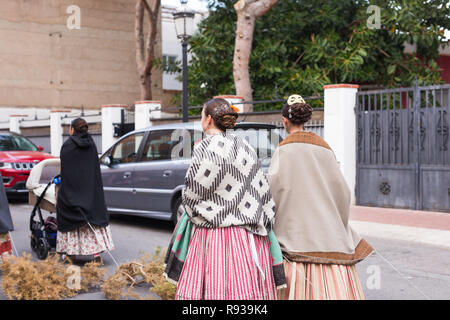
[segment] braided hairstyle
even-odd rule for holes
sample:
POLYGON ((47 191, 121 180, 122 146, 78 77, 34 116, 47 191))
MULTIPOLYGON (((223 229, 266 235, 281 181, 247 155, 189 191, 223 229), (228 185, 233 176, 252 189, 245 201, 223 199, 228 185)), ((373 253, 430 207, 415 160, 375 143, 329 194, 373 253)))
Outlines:
POLYGON ((308 104, 304 102, 305 103, 297 103, 299 102, 289 105, 288 103, 284 104, 283 108, 282 109, 282 116, 289 120, 292 124, 296 125, 300 125, 305 123, 309 121, 311 118, 313 110, 311 106, 308 104))
POLYGON ((238 113, 232 109, 230 104, 224 99, 219 98, 215 98, 206 102, 204 107, 206 116, 211 115, 214 122, 218 129, 222 131, 226 131, 228 129, 232 129, 235 127, 237 118, 238 118, 238 113))

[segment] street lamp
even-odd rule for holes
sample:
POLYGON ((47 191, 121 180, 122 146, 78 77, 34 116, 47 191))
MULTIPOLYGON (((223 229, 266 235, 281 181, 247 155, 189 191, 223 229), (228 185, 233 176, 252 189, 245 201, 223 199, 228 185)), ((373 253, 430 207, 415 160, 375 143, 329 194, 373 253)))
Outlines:
POLYGON ((188 106, 187 65, 187 45, 188 39, 192 36, 193 32, 194 20, 195 13, 187 8, 187 0, 180 0, 182 6, 173 14, 175 25, 176 32, 177 36, 181 41, 182 45, 182 58, 183 68, 182 72, 183 84, 182 102, 183 116, 183 122, 188 122, 188 106))

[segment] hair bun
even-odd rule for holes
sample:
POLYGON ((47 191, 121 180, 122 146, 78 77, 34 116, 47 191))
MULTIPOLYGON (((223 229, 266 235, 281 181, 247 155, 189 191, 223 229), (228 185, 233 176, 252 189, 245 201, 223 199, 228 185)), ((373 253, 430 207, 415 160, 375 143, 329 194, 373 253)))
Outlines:
POLYGON ((219 128, 220 129, 226 131, 224 130, 232 129, 235 127, 237 118, 238 117, 233 110, 234 113, 224 113, 220 115, 216 118, 214 119, 216 123, 216 124, 219 128))
POLYGON ((205 103, 206 111, 205 109, 206 115, 210 115, 213 119, 215 124, 220 130, 225 131, 229 129, 233 129, 235 127, 237 118, 238 118, 238 114, 225 99, 215 98, 205 103))
MULTIPOLYGON (((283 107, 282 111, 282 115, 294 124, 298 125, 303 124, 307 122, 311 119, 313 110, 311 106, 305 102, 296 102, 300 99, 291 99, 291 101, 288 101, 283 107)), ((303 99, 299 96, 303 101, 303 99)))

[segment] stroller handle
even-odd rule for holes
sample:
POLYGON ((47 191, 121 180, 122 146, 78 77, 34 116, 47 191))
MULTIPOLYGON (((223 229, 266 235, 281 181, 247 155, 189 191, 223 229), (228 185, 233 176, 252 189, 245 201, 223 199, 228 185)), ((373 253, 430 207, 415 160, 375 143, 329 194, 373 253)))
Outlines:
POLYGON ((56 167, 60 167, 60 159, 58 158, 53 158, 51 159, 47 159, 40 162, 32 169, 26 183, 26 187, 28 190, 32 190, 37 188, 40 187, 40 181, 43 169, 46 167, 50 167, 51 166, 56 167))

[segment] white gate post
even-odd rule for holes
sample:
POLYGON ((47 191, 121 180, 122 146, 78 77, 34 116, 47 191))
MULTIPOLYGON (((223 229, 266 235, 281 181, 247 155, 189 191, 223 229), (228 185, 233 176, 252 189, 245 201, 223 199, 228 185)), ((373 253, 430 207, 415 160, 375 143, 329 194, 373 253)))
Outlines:
POLYGON ((356 96, 359 86, 351 84, 337 84, 335 85, 328 85, 324 86, 324 138, 333 150, 340 165, 340 168, 349 187, 351 192, 351 203, 355 205, 356 169, 356 124, 355 116, 356 96))
POLYGON ((62 118, 62 113, 70 113, 70 111, 64 110, 50 110, 50 144, 51 148, 50 149, 53 156, 59 157, 61 148, 63 143, 63 134, 62 121, 61 116, 62 118))
POLYGON ((124 110, 129 106, 120 104, 113 104, 111 105, 103 105, 102 108, 102 154, 109 149, 117 139, 114 136, 114 128, 113 123, 120 123, 121 119, 121 110, 124 110))
POLYGON ((239 109, 239 113, 245 112, 244 111, 244 104, 241 103, 244 101, 244 97, 240 96, 232 95, 222 95, 220 96, 215 96, 212 98, 221 98, 228 101, 231 105, 233 105, 239 109))
POLYGON ((151 119, 156 119, 161 118, 161 101, 136 101, 135 104, 135 130, 136 130, 148 127, 152 125, 151 119))
POLYGON ((27 117, 27 115, 13 114, 11 115, 10 116, 10 132, 13 132, 19 134, 21 133, 20 125, 20 121, 21 121, 23 117, 27 117))

